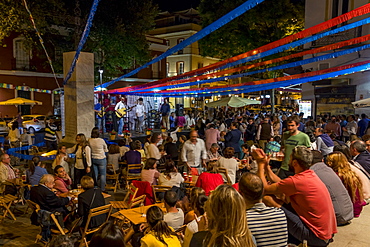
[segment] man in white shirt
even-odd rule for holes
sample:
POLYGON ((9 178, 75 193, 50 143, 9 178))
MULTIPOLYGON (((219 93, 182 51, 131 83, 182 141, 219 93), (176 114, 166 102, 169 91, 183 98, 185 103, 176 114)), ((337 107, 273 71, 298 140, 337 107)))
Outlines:
POLYGON ((13 168, 10 164, 11 159, 9 155, 7 154, 2 154, 0 157, 0 193, 9 194, 15 195, 17 191, 12 181, 15 180, 16 176, 17 169, 13 169, 13 168))
POLYGON ((138 104, 136 106, 136 114, 137 120, 136 131, 140 133, 143 133, 143 125, 145 114, 145 108, 143 104, 143 98, 139 98, 138 100, 138 104))
POLYGON ((178 196, 176 192, 174 191, 166 191, 164 195, 164 204, 166 208, 167 213, 164 216, 164 221, 171 227, 176 231, 177 230, 184 224, 184 214, 181 208, 176 208, 176 204, 178 200, 178 196))
POLYGON ((202 139, 198 138, 198 134, 195 130, 190 132, 190 139, 185 142, 182 151, 181 156, 181 160, 187 165, 189 173, 191 170, 191 168, 197 168, 199 175, 202 173, 202 167, 205 167, 205 162, 207 158, 207 152, 206 150, 204 141, 202 139))
MULTIPOLYGON (((115 108, 116 113, 120 111, 117 110, 126 109, 126 110, 128 109, 125 102, 125 98, 123 97, 122 97, 120 102, 117 103, 115 107, 115 108)), ((119 136, 123 136, 123 133, 122 133, 124 125, 124 115, 122 115, 122 117, 121 115, 119 119, 118 134, 119 136)))

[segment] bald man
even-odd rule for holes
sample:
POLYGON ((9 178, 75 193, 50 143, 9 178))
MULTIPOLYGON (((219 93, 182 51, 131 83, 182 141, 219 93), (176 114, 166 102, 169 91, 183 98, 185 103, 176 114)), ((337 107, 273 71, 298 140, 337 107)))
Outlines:
POLYGON ((207 152, 205 147, 205 143, 202 139, 198 138, 198 132, 194 130, 189 133, 190 139, 185 142, 181 153, 181 159, 187 166, 189 173, 191 170, 191 168, 195 168, 198 170, 198 174, 199 176, 202 172, 203 167, 205 167, 205 162, 207 158, 207 152))
POLYGON ((10 163, 11 160, 9 155, 7 154, 2 154, 0 157, 0 193, 9 194, 15 195, 17 192, 17 190, 15 186, 11 181, 15 179, 17 170, 12 167, 10 163))

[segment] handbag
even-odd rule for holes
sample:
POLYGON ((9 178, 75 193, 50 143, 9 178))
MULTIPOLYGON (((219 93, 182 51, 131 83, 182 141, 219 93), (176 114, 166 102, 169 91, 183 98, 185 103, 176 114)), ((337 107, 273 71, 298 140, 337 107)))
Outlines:
MULTIPOLYGON (((69 231, 70 229, 70 234, 77 231, 80 227, 82 223, 83 216, 81 217, 75 212, 77 211, 72 211, 71 213, 66 216, 64 222, 65 226, 69 231)), ((94 189, 94 193, 91 203, 90 201, 89 209, 89 211, 95 198, 96 191, 94 189)))

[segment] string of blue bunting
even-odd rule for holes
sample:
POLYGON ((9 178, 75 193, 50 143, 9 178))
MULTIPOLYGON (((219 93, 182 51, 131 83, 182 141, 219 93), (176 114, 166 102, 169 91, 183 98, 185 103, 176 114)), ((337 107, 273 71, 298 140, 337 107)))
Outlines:
MULTIPOLYGON (((302 65, 325 60, 357 52, 370 48, 370 44, 367 44, 360 47, 353 48, 324 55, 290 63, 263 69, 253 71, 234 75, 226 76, 215 78, 205 80, 197 81, 175 85, 165 86, 156 88, 156 90, 161 90, 170 89, 201 84, 214 82, 237 78, 244 77, 259 73, 284 69, 300 66, 302 65)), ((154 89, 145 89, 141 90, 137 90, 134 92, 144 92, 151 91, 154 89)), ((131 94, 130 92, 124 94, 131 94)))
POLYGON ((72 61, 71 66, 66 77, 63 82, 64 84, 65 85, 68 81, 72 75, 72 73, 73 73, 78 59, 81 51, 88 37, 92 24, 97 7, 100 0, 94 0, 93 4, 91 8, 87 22, 83 33, 81 38, 73 60, 72 61))
MULTIPOLYGON (((195 97, 199 96, 204 97, 212 96, 216 94, 220 95, 237 94, 253 92, 257 91, 273 89, 282 87, 286 87, 305 83, 315 81, 336 77, 343 75, 351 74, 368 70, 370 69, 370 64, 366 64, 351 68, 319 75, 308 77, 288 80, 281 82, 277 82, 267 83, 260 85, 249 85, 241 86, 237 88, 231 88, 227 91, 218 92, 216 91, 221 89, 216 89, 212 90, 212 88, 208 89, 203 92, 187 92, 186 96, 190 97, 194 96, 195 97)), ((178 94, 174 93, 168 92, 170 93, 162 94, 155 93, 145 96, 166 97, 183 97, 185 93, 178 94)), ((143 95, 138 93, 137 95, 143 95)))
MULTIPOLYGON (((183 49, 187 46, 201 39, 231 21, 244 13, 250 9, 263 2, 265 0, 249 0, 244 3, 219 19, 203 29, 183 41, 177 45, 171 48, 159 56, 155 58, 147 63, 132 71, 111 81, 102 84, 102 87, 107 88, 107 87, 124 78, 129 77, 137 73, 141 70, 157 62, 178 51, 183 49)), ((93 90, 97 90, 97 85, 93 90)))
MULTIPOLYGON (((228 64, 219 68, 221 69, 225 69, 239 64, 248 62, 263 58, 286 50, 294 48, 330 35, 349 30, 350 29, 370 23, 370 17, 365 19, 337 28, 333 30, 330 30, 326 32, 309 37, 275 48, 268 51, 257 54, 228 64)), ((204 83, 208 83, 215 82, 228 79, 236 78, 248 75, 249 74, 242 74, 244 75, 239 74, 239 75, 228 76, 209 79, 207 80, 197 81, 186 83, 161 87, 155 90, 176 88, 188 86, 196 85, 204 83)), ((133 91, 139 92, 151 91, 154 89, 138 89, 133 91)), ((133 95, 133 92, 125 92, 121 94, 133 95)), ((255 73, 260 73, 259 71, 255 73)))

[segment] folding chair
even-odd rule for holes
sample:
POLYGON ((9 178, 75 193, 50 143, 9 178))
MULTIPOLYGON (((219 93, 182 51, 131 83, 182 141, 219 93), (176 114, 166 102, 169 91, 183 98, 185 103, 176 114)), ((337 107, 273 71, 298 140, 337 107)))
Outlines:
POLYGON ((121 210, 122 209, 127 209, 130 207, 130 203, 134 198, 135 200, 136 195, 138 191, 138 187, 137 189, 134 185, 130 184, 128 187, 127 193, 123 201, 110 201, 110 205, 111 204, 113 208, 121 210))
POLYGON ((89 242, 88 240, 87 242, 86 236, 92 234, 96 232, 100 229, 101 225, 98 227, 93 229, 89 229, 89 225, 92 218, 100 215, 107 214, 107 215, 106 219, 104 223, 107 222, 111 214, 112 209, 112 205, 106 205, 104 206, 99 207, 91 209, 90 209, 88 217, 86 223, 85 228, 84 226, 83 231, 81 234, 81 242, 79 246, 81 247, 84 246, 88 246, 89 242))
MULTIPOLYGON (((50 213, 50 218, 52 221, 56 226, 58 230, 54 231, 52 231, 50 232, 54 234, 58 234, 65 235, 66 234, 65 230, 61 227, 54 213, 50 213)), ((26 200, 28 207, 32 209, 32 212, 36 212, 38 214, 40 210, 41 210, 39 205, 36 203, 30 200, 26 200)), ((42 228, 44 227, 41 223, 40 225, 40 232, 36 237, 35 243, 39 242, 37 241, 42 241, 42 234, 41 236, 42 228)), ((43 242, 45 242, 44 240, 43 242)))
POLYGON ((154 196, 155 200, 156 203, 160 203, 162 201, 157 197, 157 193, 163 192, 163 193, 169 190, 171 190, 172 187, 170 186, 156 185, 152 185, 153 191, 154 196))
POLYGON ((2 196, 0 196, 0 207, 4 208, 3 209, 3 215, 1 216, 0 217, 1 222, 7 215, 9 213, 13 220, 17 220, 16 219, 13 213, 11 212, 10 207, 15 200, 17 200, 17 197, 9 194, 2 196))
POLYGON ((218 169, 218 173, 220 173, 227 182, 225 182, 229 185, 231 185, 232 184, 230 178, 228 174, 228 172, 226 168, 219 167, 218 169))
POLYGON ((135 180, 141 179, 140 178, 141 171, 142 169, 142 165, 140 164, 129 164, 127 167, 127 172, 125 177, 126 185, 127 186, 129 185, 130 181, 135 180), (131 172, 133 171, 137 171, 135 173, 131 172), (140 172, 137 172, 138 171, 140 172))
POLYGON ((117 174, 114 168, 113 164, 107 164, 107 171, 109 170, 113 171, 113 174, 106 174, 106 182, 111 181, 114 183, 110 184, 107 183, 105 187, 107 189, 113 189, 114 192, 118 191, 117 190, 117 186, 119 189, 119 174, 117 174))

